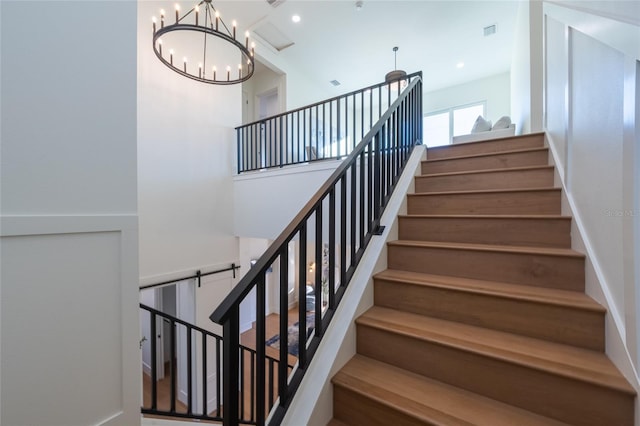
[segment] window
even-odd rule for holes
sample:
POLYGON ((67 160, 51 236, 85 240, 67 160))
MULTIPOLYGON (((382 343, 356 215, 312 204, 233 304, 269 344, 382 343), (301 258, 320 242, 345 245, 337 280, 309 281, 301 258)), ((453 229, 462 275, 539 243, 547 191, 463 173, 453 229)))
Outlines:
POLYGON ((432 147, 450 144, 453 136, 456 136, 470 133, 476 118, 480 115, 485 116, 486 102, 482 102, 455 107, 442 111, 438 111, 425 115, 423 122, 424 142, 427 147, 432 147))
POLYGON ((431 147, 450 144, 449 129, 449 112, 444 113, 439 113, 425 116, 423 123, 424 139, 426 146, 431 147))

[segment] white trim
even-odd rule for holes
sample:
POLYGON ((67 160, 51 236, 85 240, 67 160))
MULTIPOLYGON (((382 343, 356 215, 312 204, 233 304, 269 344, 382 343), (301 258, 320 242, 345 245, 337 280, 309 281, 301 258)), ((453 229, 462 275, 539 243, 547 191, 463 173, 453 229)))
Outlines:
POLYGON ((277 167, 242 173, 233 177, 233 181, 240 181, 258 179, 269 177, 283 176, 292 174, 309 173, 319 171, 335 169, 342 163, 342 159, 334 159, 318 160, 291 165, 280 168, 277 167))
POLYGON ((123 214, 121 215, 9 215, 0 217, 0 228, 2 237, 34 235, 63 234, 120 231, 131 231, 137 229, 137 215, 123 214))

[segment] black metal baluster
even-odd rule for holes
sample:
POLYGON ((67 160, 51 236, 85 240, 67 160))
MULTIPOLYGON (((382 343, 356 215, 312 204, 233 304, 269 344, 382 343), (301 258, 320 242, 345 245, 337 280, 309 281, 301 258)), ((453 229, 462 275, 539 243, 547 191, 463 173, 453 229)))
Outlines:
POLYGON ((201 332, 202 338, 202 354, 201 352, 202 360, 202 371, 201 378, 203 386, 202 389, 203 415, 209 416, 208 407, 208 388, 207 375, 208 371, 207 364, 208 366, 207 357, 207 334, 201 332))
POLYGON ((351 165, 350 172, 350 187, 349 191, 350 199, 350 264, 353 269, 355 269, 356 261, 356 234, 357 226, 356 222, 357 216, 356 206, 357 196, 357 176, 356 171, 357 162, 355 162, 351 165))
POLYGON ((373 145, 374 143, 372 139, 367 146, 367 183, 368 181, 367 190, 367 215, 368 233, 372 233, 374 231, 373 224, 373 202, 374 204, 373 195, 373 184, 374 180, 373 175, 373 164, 374 158, 373 145))
POLYGON ((156 325, 157 318, 155 313, 151 312, 150 318, 150 323, 151 365, 151 397, 152 401, 151 409, 157 410, 157 367, 157 349, 158 339, 156 325))
POLYGON ((323 295, 322 280, 322 266, 323 237, 322 233, 323 217, 323 205, 321 200, 317 205, 315 212, 315 275, 314 279, 315 283, 315 332, 316 336, 321 338, 324 333, 322 327, 322 299, 323 295))
POLYGON ((239 348, 240 357, 239 358, 239 385, 240 389, 239 394, 239 401, 240 407, 239 411, 240 419, 245 420, 245 379, 246 375, 245 370, 245 359, 246 351, 241 345, 239 348))
POLYGON ((265 403, 265 386, 266 338, 266 330, 265 332, 266 320, 265 303, 266 299, 265 278, 265 273, 261 273, 257 283, 256 296, 256 303, 257 307, 256 318, 256 340, 257 366, 257 403, 256 407, 257 421, 257 425, 264 425, 266 412, 265 403))
POLYGON ((374 222, 374 232, 378 232, 380 216, 380 202, 381 180, 381 151, 382 153, 381 141, 383 129, 379 130, 374 137, 376 149, 374 153, 374 188, 373 192, 374 198, 374 216, 373 214, 374 222))
MULTIPOLYGON (((305 220, 302 224, 299 231, 298 264, 298 282, 299 280, 298 297, 298 312, 299 316, 298 320, 299 324, 306 324, 307 310, 307 293, 306 289, 307 273, 307 221, 305 220)), ((303 333, 299 335, 299 364, 300 368, 305 369, 307 365, 307 333, 303 333)))
POLYGON ((347 234, 346 225, 347 221, 346 216, 347 216, 346 179, 346 174, 340 179, 340 197, 341 201, 340 224, 340 278, 341 285, 347 286, 346 275, 346 256, 347 234))
POLYGON ((356 118, 356 97, 355 92, 352 97, 353 105, 352 104, 352 109, 353 117, 352 115, 353 125, 353 137, 351 149, 352 152, 358 142, 356 138, 357 133, 356 118))
POLYGON ((361 94, 361 133, 360 140, 362 140, 363 139, 365 134, 364 115, 364 91, 362 91, 361 94))
POLYGON ((282 114, 279 118, 278 132, 279 134, 279 164, 281 168, 284 164, 284 160, 283 153, 284 155, 283 134, 283 118, 282 114))
POLYGON ((176 389, 177 380, 176 367, 176 324, 174 320, 170 321, 171 330, 170 334, 171 358, 170 362, 171 380, 171 412, 176 412, 176 398, 177 394, 176 389))
POLYGON ((329 137, 330 153, 330 157, 336 157, 338 156, 334 154, 333 149, 333 102, 332 100, 329 104, 329 137))
POLYGON ((238 174, 242 172, 240 161, 242 156, 241 143, 241 136, 240 136, 242 131, 243 130, 240 129, 236 130, 236 145, 237 151, 236 158, 237 168, 237 172, 238 174))
POLYGON ((328 267, 329 275, 328 280, 329 290, 328 305, 330 310, 335 310, 336 306, 335 295, 335 266, 336 244, 336 215, 335 184, 329 192, 329 223, 328 227, 329 237, 329 252, 328 254, 329 258, 328 267))
POLYGON ((340 140, 341 130, 341 122, 340 105, 341 103, 339 98, 337 101, 337 109, 336 113, 337 125, 337 136, 336 134, 337 142, 337 158, 340 159, 342 155, 341 154, 341 144, 340 140))
POLYGON ((346 155, 350 154, 351 150, 350 151, 348 142, 349 130, 349 112, 348 97, 344 98, 345 102, 345 106, 344 110, 345 116, 345 134, 344 132, 345 138, 345 155, 346 155))
POLYGON ((192 332, 191 327, 185 327, 186 336, 187 344, 187 402, 188 400, 187 408, 187 412, 190 416, 193 412, 193 374, 192 351, 192 332))
POLYGON ((326 151, 326 103, 323 103, 322 106, 322 158, 327 158, 326 151))
POLYGON ((365 220, 365 155, 364 150, 360 155, 359 191, 359 248, 364 250, 365 220))
POLYGON ((256 399, 255 390, 256 392, 255 383, 255 368, 256 354, 252 351, 250 354, 250 391, 249 389, 250 395, 250 421, 255 423, 256 415, 256 405, 255 401, 256 399))
POLYGON ((316 105, 315 110, 315 143, 316 157, 319 159, 324 157, 320 155, 319 146, 319 107, 320 106, 316 105))
POLYGON ((216 337, 216 412, 218 417, 222 417, 221 408, 222 391, 221 390, 221 382, 220 378, 223 377, 221 365, 221 339, 216 337))
MULTIPOLYGON (((306 161, 310 161, 311 160, 310 155, 310 153, 308 153, 306 148, 307 148, 306 134, 307 134, 305 130, 306 120, 306 109, 302 111, 303 113, 302 133, 303 135, 303 145, 305 150, 306 156, 306 161)), ((300 126, 299 129, 300 131, 300 126)))
POLYGON ((280 293, 280 315, 279 320, 280 342, 278 379, 279 401, 279 405, 283 407, 286 403, 288 394, 288 385, 287 381, 288 375, 288 310, 287 273, 288 253, 285 246, 279 253, 280 279, 279 285, 280 293))

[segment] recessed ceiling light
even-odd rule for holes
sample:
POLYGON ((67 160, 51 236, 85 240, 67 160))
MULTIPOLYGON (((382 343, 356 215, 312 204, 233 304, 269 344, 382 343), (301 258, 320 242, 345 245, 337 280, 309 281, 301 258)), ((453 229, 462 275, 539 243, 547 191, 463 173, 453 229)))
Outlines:
POLYGON ((458 63, 457 63, 456 67, 459 69, 464 68, 465 65, 464 62, 460 62, 458 63))
POLYGON ((294 23, 299 23, 301 21, 301 17, 300 16, 296 14, 297 15, 293 15, 292 18, 291 18, 294 23))

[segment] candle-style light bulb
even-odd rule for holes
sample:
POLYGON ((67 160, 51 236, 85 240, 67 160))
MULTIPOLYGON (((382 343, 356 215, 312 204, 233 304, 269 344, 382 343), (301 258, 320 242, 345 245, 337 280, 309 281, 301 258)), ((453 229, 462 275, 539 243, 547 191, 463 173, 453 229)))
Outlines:
POLYGON ((199 78, 202 78, 203 64, 201 63, 199 63, 199 78))
POLYGON ((172 49, 170 49, 170 64, 173 65, 173 58, 174 50, 172 49))
POLYGON ((157 32, 156 31, 156 24, 157 20, 155 16, 153 16, 152 19, 153 29, 153 33, 157 32))
POLYGON ((160 56, 162 56, 162 39, 158 39, 158 45, 160 56))
POLYGON ((196 5, 195 8, 195 23, 196 27, 198 25, 199 17, 199 6, 196 5))
POLYGON ((233 30, 233 37, 235 40, 236 36, 236 31, 237 23, 234 19, 232 22, 233 30))
POLYGON ((246 31, 245 34, 245 46, 248 50, 249 46, 249 37, 250 35, 249 31, 246 31))
POLYGON ((227 73, 227 81, 231 80, 230 79, 230 73, 231 67, 229 66, 226 67, 227 73))
POLYGON ((238 71, 239 79, 243 78, 242 77, 242 64, 238 64, 238 71))
POLYGON ((213 66, 212 71, 213 69, 213 80, 216 80, 216 72, 217 70, 216 66, 213 66))
POLYGON ((215 13, 215 30, 218 31, 218 23, 220 18, 220 14, 217 10, 215 13))
POLYGON ((252 58, 254 56, 255 48, 255 43, 252 43, 251 46, 251 54, 252 58))
POLYGON ((164 26, 164 19, 165 13, 164 9, 161 9, 160 12, 160 16, 161 28, 165 27, 164 26))
POLYGON ((179 19, 179 15, 180 5, 176 3, 175 8, 175 12, 176 24, 178 23, 179 19))
POLYGON ((184 71, 186 74, 187 70, 187 58, 185 57, 183 59, 184 67, 184 71))

